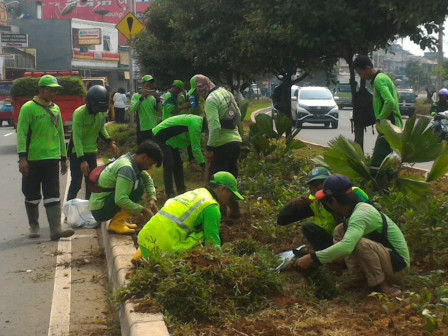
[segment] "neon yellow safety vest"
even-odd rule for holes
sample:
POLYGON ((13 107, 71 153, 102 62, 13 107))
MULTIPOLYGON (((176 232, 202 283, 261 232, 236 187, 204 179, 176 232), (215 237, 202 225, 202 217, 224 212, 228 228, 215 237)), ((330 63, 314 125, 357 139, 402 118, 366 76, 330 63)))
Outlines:
POLYGON ((336 223, 334 217, 330 212, 325 209, 321 203, 317 201, 315 196, 309 194, 309 198, 311 201, 310 207, 314 214, 314 223, 320 227, 321 227, 327 231, 331 236, 336 225, 336 223))
POLYGON ((143 228, 138 235, 138 243, 142 249, 143 256, 146 257, 144 252, 150 250, 157 249, 162 252, 173 251, 186 251, 200 244, 204 241, 204 235, 201 223, 197 223, 198 216, 208 207, 212 205, 218 206, 218 203, 206 188, 200 188, 169 199, 159 211, 143 228))

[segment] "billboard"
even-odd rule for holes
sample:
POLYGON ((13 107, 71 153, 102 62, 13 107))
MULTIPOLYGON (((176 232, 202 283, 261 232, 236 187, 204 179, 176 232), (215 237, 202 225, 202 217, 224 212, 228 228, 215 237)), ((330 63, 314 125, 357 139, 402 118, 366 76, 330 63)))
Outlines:
POLYGON ((17 34, 5 33, 1 33, 1 45, 7 47, 18 47, 22 48, 24 47, 28 47, 28 34, 17 34))
MULTIPOLYGON (((42 19, 63 19, 76 18, 86 20, 118 24, 117 23, 130 11, 131 2, 136 0, 63 0, 59 1, 55 0, 41 0, 42 6, 42 19)), ((136 16, 140 18, 149 6, 150 2, 146 1, 144 2, 137 2, 137 12, 136 16)))
POLYGON ((90 28, 88 29, 76 29, 77 31, 77 45, 80 46, 97 45, 101 45, 102 43, 102 38, 101 29, 99 28, 90 28))

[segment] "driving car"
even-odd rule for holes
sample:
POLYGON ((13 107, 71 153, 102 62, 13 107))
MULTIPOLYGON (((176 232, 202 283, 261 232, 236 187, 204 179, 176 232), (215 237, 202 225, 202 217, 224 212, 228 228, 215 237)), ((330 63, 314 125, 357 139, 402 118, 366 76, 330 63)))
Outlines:
POLYGON ((397 91, 399 95, 399 107, 401 115, 406 115, 410 117, 412 117, 415 112, 416 106, 416 95, 412 89, 397 89, 397 91))
POLYGON ((328 88, 324 87, 311 86, 307 87, 292 86, 291 91, 291 102, 292 118, 297 128, 301 128, 304 122, 316 124, 323 124, 324 128, 330 126, 335 129, 338 128, 338 121, 339 113, 338 106, 331 92, 328 88))

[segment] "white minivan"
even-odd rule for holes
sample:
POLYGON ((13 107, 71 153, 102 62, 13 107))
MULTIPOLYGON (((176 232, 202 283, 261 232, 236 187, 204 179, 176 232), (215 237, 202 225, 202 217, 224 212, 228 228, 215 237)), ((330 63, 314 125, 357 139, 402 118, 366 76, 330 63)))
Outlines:
POLYGON ((309 87, 301 87, 293 85, 291 88, 291 100, 292 118, 297 128, 301 128, 304 122, 316 124, 323 124, 325 128, 330 126, 335 129, 338 128, 338 121, 339 113, 337 104, 331 92, 328 88, 324 87, 311 86, 309 87))

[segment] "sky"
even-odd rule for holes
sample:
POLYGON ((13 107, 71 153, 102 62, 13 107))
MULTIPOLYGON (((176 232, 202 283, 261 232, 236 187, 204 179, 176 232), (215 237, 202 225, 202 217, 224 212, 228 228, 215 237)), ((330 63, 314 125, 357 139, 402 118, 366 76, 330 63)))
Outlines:
MULTIPOLYGON (((397 42, 398 44, 402 44, 403 48, 404 49, 412 53, 417 56, 423 56, 424 52, 425 51, 421 50, 419 46, 412 42, 409 38, 406 38, 402 41, 400 38, 397 42)), ((444 25, 443 47, 444 54, 444 57, 448 57, 448 19, 446 19, 444 25)), ((430 50, 425 50, 428 51, 430 50)))

